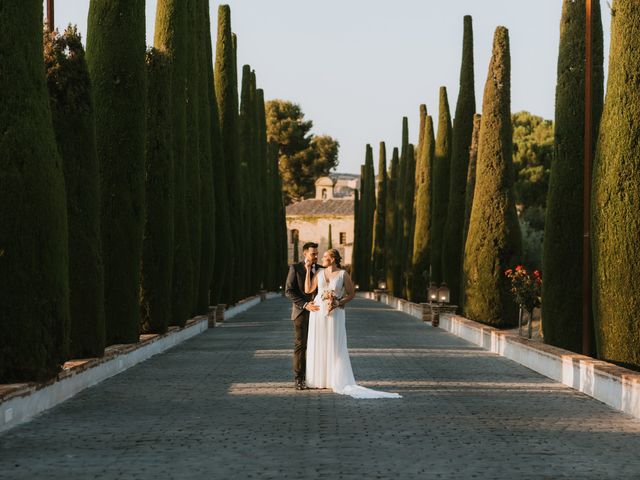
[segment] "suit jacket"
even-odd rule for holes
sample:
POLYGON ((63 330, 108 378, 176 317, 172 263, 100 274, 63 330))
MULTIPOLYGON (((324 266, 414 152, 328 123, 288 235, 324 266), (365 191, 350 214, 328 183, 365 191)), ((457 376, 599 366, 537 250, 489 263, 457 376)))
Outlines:
MULTIPOLYGON (((285 287, 285 294, 293 303, 291 319, 294 320, 298 318, 309 314, 308 310, 304 310, 304 305, 315 297, 315 291, 311 294, 304 294, 304 287, 306 272, 304 262, 300 262, 295 264, 290 265, 285 287)), ((322 267, 316 263, 314 276, 318 274, 319 269, 322 267)))

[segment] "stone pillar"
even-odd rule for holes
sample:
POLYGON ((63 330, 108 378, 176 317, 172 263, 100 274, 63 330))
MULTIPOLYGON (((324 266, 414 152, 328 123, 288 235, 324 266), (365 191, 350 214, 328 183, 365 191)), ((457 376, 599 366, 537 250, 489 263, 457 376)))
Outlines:
POLYGON ((441 314, 455 314, 457 310, 458 306, 456 305, 445 304, 431 303, 421 303, 422 307, 422 317, 423 321, 430 321, 433 327, 439 326, 439 319, 441 314))
POLYGON ((207 314, 208 324, 208 328, 214 328, 215 326, 215 319, 217 306, 209 306, 208 309, 207 314))
POLYGON ((215 321, 218 323, 223 323, 224 321, 224 312, 226 308, 227 304, 218 304, 216 307, 215 317, 215 321))

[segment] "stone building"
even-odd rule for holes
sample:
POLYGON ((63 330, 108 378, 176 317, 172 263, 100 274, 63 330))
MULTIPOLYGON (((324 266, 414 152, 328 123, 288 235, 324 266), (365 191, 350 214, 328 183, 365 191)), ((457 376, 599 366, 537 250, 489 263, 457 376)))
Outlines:
POLYGON ((318 243, 321 256, 328 248, 329 225, 331 225, 331 232, 332 246, 340 251, 343 261, 343 267, 351 264, 354 233, 354 208, 355 190, 359 190, 360 175, 342 174, 333 174, 329 176, 318 178, 315 183, 316 192, 314 198, 296 202, 286 207, 286 217, 288 240, 288 260, 290 264, 302 259, 302 246, 307 242, 312 241, 318 243))

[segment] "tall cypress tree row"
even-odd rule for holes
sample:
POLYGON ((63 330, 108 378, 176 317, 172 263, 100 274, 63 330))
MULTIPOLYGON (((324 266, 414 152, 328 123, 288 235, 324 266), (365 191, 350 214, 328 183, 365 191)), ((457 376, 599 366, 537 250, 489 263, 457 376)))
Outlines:
POLYGON ((211 159, 213 179, 215 226, 214 235, 214 257, 213 261, 214 267, 211 279, 210 289, 211 295, 211 303, 216 305, 221 303, 222 291, 232 265, 234 248, 231 234, 226 169, 226 165, 221 136, 217 100, 213 72, 213 58, 209 9, 209 2, 204 2, 206 10, 205 18, 206 28, 206 63, 207 86, 206 90, 209 106, 211 146, 211 159))
POLYGON ((69 26, 61 37, 56 33, 45 33, 45 63, 53 123, 58 149, 61 154, 66 188, 69 244, 70 330, 70 358, 102 356, 105 345, 104 297, 104 279, 100 230, 100 206, 99 169, 96 146, 94 114, 90 80, 80 36, 75 27, 69 26))
POLYGON ((444 226, 446 221, 449 192, 449 186, 452 128, 446 87, 440 87, 438 131, 437 131, 433 169, 433 200, 431 223, 431 276, 430 280, 438 284, 444 281, 442 269, 443 260, 444 226))
POLYGON ((197 4, 198 0, 185 0, 188 5, 187 36, 186 103, 186 125, 185 198, 187 219, 189 232, 192 273, 192 297, 191 314, 196 314, 200 283, 201 254, 202 242, 202 228, 200 188, 200 151, 198 105, 199 100, 198 83, 199 70, 198 61, 197 28, 198 23, 197 19, 198 13, 197 4))
POLYGON ((65 359, 68 346, 69 304, 69 275, 66 195, 62 163, 56 147, 43 65, 42 26, 43 2, 36 0, 28 0, 21 2, 3 2, 0 23, 3 33, 0 37, 0 70, 0 97, 2 104, 0 111, 0 186, 0 294, 0 384, 45 379, 56 374, 65 359))
POLYGON ((394 275, 396 218, 397 187, 399 171, 399 159, 398 148, 394 147, 391 160, 388 184, 387 202, 385 218, 386 226, 385 237, 386 277, 387 289, 391 292, 395 292, 394 275))
MULTIPOLYGON (((481 121, 481 114, 475 114, 473 127, 472 138, 469 154, 469 163, 467 175, 467 181, 465 193, 465 221, 463 229, 463 263, 464 261, 464 247, 467 241, 471 212, 474 196, 476 176, 476 169, 478 152, 479 136, 481 121)), ((460 287, 462 293, 464 291, 463 264, 461 270, 460 287)), ((460 294, 460 307, 464 312, 464 295, 460 294)))
POLYGON ((223 287, 222 302, 231 303, 238 299, 238 291, 242 289, 242 281, 238 276, 242 268, 240 260, 243 251, 241 240, 242 232, 240 223, 242 211, 239 201, 239 162, 239 153, 237 149, 237 79, 234 49, 231 27, 230 9, 228 5, 220 5, 218 11, 218 28, 216 52, 216 60, 214 74, 222 143, 225 158, 226 176, 226 184, 230 216, 231 238, 235 246, 232 264, 223 287))
POLYGON ((174 199, 173 148, 172 137, 171 67, 167 54, 152 48, 147 54, 147 77, 148 81, 147 106, 146 181, 146 195, 147 205, 142 264, 140 300, 142 332, 165 333, 172 317, 172 277, 173 271, 174 199))
POLYGON ((393 295, 400 298, 405 290, 403 270, 405 255, 406 257, 404 230, 405 206, 405 191, 407 179, 407 153, 409 144, 408 139, 408 121, 407 117, 403 117, 402 128, 402 139, 400 159, 398 181, 396 188, 396 210, 395 214, 396 218, 394 235, 395 235, 394 251, 393 255, 395 259, 393 263, 393 273, 394 277, 393 282, 393 295))
POLYGON ((139 303, 140 269, 145 216, 145 188, 144 177, 146 128, 145 5, 144 0, 92 0, 89 9, 87 47, 87 60, 93 86, 96 116, 96 133, 102 192, 101 227, 105 281, 105 311, 107 343, 136 343, 139 339, 140 312, 139 303))
POLYGON ((191 315, 193 294, 193 280, 190 247, 185 198, 186 126, 186 106, 187 32, 188 11, 186 2, 178 0, 159 0, 157 6, 154 39, 154 47, 168 55, 171 72, 171 99, 174 194, 174 228, 172 290, 172 313, 170 325, 183 326, 191 315))
MULTIPOLYGON (((273 210, 273 195, 271 191, 272 187, 269 177, 269 169, 267 149, 267 136, 266 117, 264 95, 264 91, 258 88, 256 91, 256 108, 258 139, 258 169, 260 173, 261 195, 261 203, 257 206, 260 209, 262 232, 263 239, 258 239, 256 246, 257 251, 275 252, 275 245, 274 240, 279 228, 274 225, 271 219, 271 213, 273 210)), ((274 290, 277 286, 276 282, 271 281, 272 271, 276 265, 276 258, 273 255, 266 263, 264 269, 260 269, 261 275, 260 281, 263 287, 261 288, 274 290)))
POLYGON ((415 148, 413 144, 409 144, 407 150, 407 157, 406 176, 404 198, 404 215, 402 269, 403 287, 403 297, 408 299, 411 295, 412 285, 412 259, 413 245, 414 221, 415 174, 416 166, 415 148))
POLYGON ((386 273, 386 251, 385 244, 386 232, 385 228, 386 224, 387 202, 387 185, 386 146, 384 142, 380 142, 379 151, 379 160, 377 182, 377 194, 374 225, 374 233, 372 257, 372 278, 374 286, 377 288, 378 282, 385 279, 386 273))
POLYGON ((464 269, 465 293, 465 315, 471 319, 499 327, 517 324, 517 307, 510 292, 510 283, 503 273, 520 259, 521 251, 521 236, 515 206, 513 187, 512 143, 512 129, 510 109, 510 59, 508 29, 499 26, 495 32, 492 56, 484 92, 475 188, 469 230, 465 248, 464 269))
POLYGON ((432 117, 427 115, 424 128, 424 140, 420 155, 417 162, 416 169, 415 222, 412 261, 412 276, 411 301, 418 302, 423 302, 427 300, 427 281, 429 274, 431 238, 431 213, 432 159, 435 153, 435 142, 432 117))
POLYGON ((363 247, 363 266, 364 276, 362 284, 363 290, 370 290, 372 282, 372 257, 374 228, 375 206, 375 174, 373 164, 373 154, 371 145, 367 144, 366 149, 365 161, 366 181, 366 199, 365 224, 365 243, 363 247))
MULTIPOLYGON (((547 201, 543 255, 543 270, 544 274, 542 316, 545 342, 574 351, 580 351, 582 338, 582 317, 583 197, 585 78, 585 1, 573 2, 564 0, 562 10, 556 92, 554 146, 547 201)), ((593 153, 597 137, 597 128, 602 110, 603 92, 603 41, 599 2, 594 2, 593 33, 593 52, 592 117, 593 153)))
POLYGON ((199 169, 201 240, 200 267, 197 292, 196 313, 203 314, 207 312, 210 301, 210 287, 214 268, 215 248, 215 200, 212 158, 212 137, 210 89, 212 84, 212 72, 207 71, 211 65, 211 57, 207 57, 210 51, 209 9, 207 1, 197 0, 197 30, 196 34, 198 74, 198 96, 197 101, 198 111, 199 169))
POLYGON ((610 59, 606 94, 599 132, 594 168, 594 182, 592 194, 593 302, 598 358, 635 368, 640 367, 640 322, 640 265, 637 260, 640 249, 640 209, 638 203, 640 196, 640 142, 640 93, 637 82, 640 65, 640 37, 637 32, 640 21, 640 3, 633 0, 614 0, 611 30, 610 59))
POLYGON ((279 159, 279 147, 277 143, 272 141, 268 145, 268 153, 271 159, 270 163, 275 186, 273 189, 277 206, 277 227, 279 243, 279 253, 277 273, 278 282, 284 282, 288 268, 288 253, 287 234, 286 219, 283 190, 282 180, 278 165, 279 159))
POLYGON ((464 19, 463 48, 460 76, 460 86, 453 125, 452 138, 448 201, 442 248, 442 274, 450 289, 450 302, 459 306, 461 296, 460 294, 463 250, 464 246, 462 237, 464 224, 466 177, 468 172, 469 152, 473 127, 473 118, 475 110, 472 17, 467 15, 464 19))
MULTIPOLYGON (((265 163, 263 160, 263 152, 266 148, 266 139, 266 133, 262 134, 260 114, 259 98, 255 71, 253 71, 251 79, 251 93, 253 110, 254 152, 253 168, 255 173, 253 174, 255 187, 254 194, 254 202, 255 228, 256 234, 251 243, 253 249, 255 253, 253 261, 258 262, 261 258, 265 246, 264 238, 259 238, 266 233, 265 231, 265 221, 263 210, 266 203, 265 188, 265 163)), ((248 269, 254 272, 253 290, 249 294, 254 294, 259 290, 263 288, 265 284, 265 268, 256 269, 250 268, 248 269)))

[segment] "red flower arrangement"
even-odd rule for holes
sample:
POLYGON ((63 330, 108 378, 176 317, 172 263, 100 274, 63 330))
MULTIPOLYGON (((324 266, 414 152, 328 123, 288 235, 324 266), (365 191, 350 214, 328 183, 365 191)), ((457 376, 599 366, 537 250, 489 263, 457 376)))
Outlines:
POLYGON ((531 314, 535 308, 540 307, 541 303, 541 291, 542 279, 539 270, 534 270, 531 274, 521 265, 517 265, 514 270, 510 269, 505 271, 505 275, 510 279, 511 283, 510 291, 514 296, 514 301, 523 309, 531 314))

